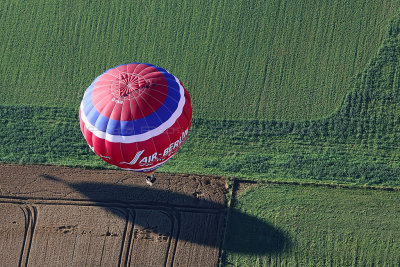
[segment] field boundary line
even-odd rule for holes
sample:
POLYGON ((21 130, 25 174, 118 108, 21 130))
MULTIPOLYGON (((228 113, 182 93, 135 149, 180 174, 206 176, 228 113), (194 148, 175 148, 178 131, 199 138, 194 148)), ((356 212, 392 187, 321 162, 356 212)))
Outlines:
POLYGON ((365 185, 349 184, 341 184, 339 183, 335 184, 331 183, 313 182, 290 181, 268 180, 251 180, 239 178, 233 178, 234 184, 236 186, 236 190, 239 183, 247 184, 262 185, 268 184, 279 185, 291 185, 306 186, 323 187, 332 188, 355 189, 377 190, 384 191, 400 191, 400 187, 378 186, 365 185))

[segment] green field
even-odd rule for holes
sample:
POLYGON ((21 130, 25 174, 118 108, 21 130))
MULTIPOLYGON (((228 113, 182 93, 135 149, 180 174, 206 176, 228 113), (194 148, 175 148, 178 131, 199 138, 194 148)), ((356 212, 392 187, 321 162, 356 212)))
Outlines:
POLYGON ((20 105, 52 106, 77 108, 84 92, 94 78, 106 70, 119 64, 133 62, 147 62, 164 67, 182 80, 192 95, 195 118, 212 119, 270 119, 301 120, 328 116, 339 106, 349 89, 350 80, 364 68, 377 51, 386 31, 387 24, 400 7, 396 1, 376 1, 362 0, 340 1, 289 0, 277 1, 188 1, 184 0, 168 1, 70 1, 36 0, 23 1, 5 0, 0 7, 0 92, 0 104, 9 106, 20 105))
POLYGON ((398 266, 400 259, 400 223, 400 196, 398 192, 358 189, 331 188, 310 186, 278 185, 271 184, 252 188, 239 195, 237 201, 233 203, 225 244, 225 251, 224 266, 398 266), (246 217, 253 219, 242 220, 246 217))
MULTIPOLYGON (((209 174, 256 179, 359 184, 393 186, 400 186, 400 156, 399 152, 400 136, 400 45, 399 40, 400 20, 396 19, 390 24, 385 40, 376 56, 371 59, 365 70, 355 77, 350 87, 351 91, 336 112, 329 117, 317 120, 306 120, 301 122, 279 121, 272 120, 266 121, 255 120, 251 121, 211 120, 195 118, 187 142, 173 159, 159 170, 166 172, 179 172, 209 174)), ((71 108, 31 107, 14 107, 2 106, 0 110, 1 132, 0 161, 5 162, 33 163, 110 168, 89 150, 80 132, 77 109, 71 108)))

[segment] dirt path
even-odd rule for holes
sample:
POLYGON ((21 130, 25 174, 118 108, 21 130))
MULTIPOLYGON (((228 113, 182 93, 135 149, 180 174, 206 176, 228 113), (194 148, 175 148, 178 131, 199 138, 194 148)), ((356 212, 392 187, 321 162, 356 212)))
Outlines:
POLYGON ((0 252, 0 266, 216 266, 218 262, 226 209, 225 204, 225 181, 221 178, 193 175, 157 174, 157 183, 151 187, 145 184, 144 175, 125 171, 105 170, 89 170, 63 167, 6 165, 0 165, 0 252))

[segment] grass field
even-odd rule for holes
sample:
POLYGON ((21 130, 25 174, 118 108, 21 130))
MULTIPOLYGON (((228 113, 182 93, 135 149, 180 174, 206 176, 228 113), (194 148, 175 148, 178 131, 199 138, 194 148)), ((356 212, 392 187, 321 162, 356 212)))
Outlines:
POLYGON ((271 119, 300 120, 324 117, 333 112, 340 104, 348 92, 351 79, 366 66, 369 60, 376 53, 385 33, 387 24, 400 7, 395 1, 371 1, 367 0, 339 1, 288 0, 276 1, 184 1, 79 1, 30 0, 26 1, 5 0, 0 7, 0 63, 0 104, 9 106, 22 105, 78 107, 85 89, 93 79, 107 69, 123 63, 136 62, 149 62, 166 68, 181 79, 192 95, 195 118, 212 119, 271 119))
MULTIPOLYGON (((195 119, 186 144, 169 163, 160 168, 160 171, 169 172, 211 174, 256 179, 306 181, 333 183, 347 183, 392 186, 400 186, 400 157, 399 153, 400 133, 399 123, 400 119, 400 45, 399 41, 400 21, 395 19, 390 25, 386 38, 377 54, 363 71, 354 79, 349 93, 335 114, 324 119, 295 122, 270 120, 266 121, 244 121, 195 119)), ((0 161, 8 162, 52 164, 110 168, 89 150, 79 130, 77 110, 72 108, 26 107, 12 107, 2 106, 0 110, 1 132, 0 161)))
POLYGON ((397 266, 400 261, 400 227, 399 223, 400 213, 400 197, 399 192, 373 190, 332 188, 309 186, 279 185, 265 185, 251 188, 239 195, 237 199, 233 204, 225 244, 226 255, 223 266, 397 266), (250 217, 254 217, 254 221, 259 220, 270 227, 257 228, 255 224, 246 224, 252 220, 244 221, 240 219, 239 213, 245 213, 250 217), (249 246, 248 252, 234 253, 229 251, 243 251, 242 246, 249 246))

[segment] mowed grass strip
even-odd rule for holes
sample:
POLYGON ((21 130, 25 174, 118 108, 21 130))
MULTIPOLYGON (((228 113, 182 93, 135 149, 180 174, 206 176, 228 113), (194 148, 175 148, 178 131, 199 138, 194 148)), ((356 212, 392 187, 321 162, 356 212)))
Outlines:
MULTIPOLYGON (((249 123, 228 121, 224 122, 209 120, 194 120, 187 140, 175 156, 158 170, 159 172, 192 173, 246 178, 246 179, 350 184, 400 187, 400 162, 399 147, 395 146, 397 138, 391 141, 375 139, 367 140, 337 139, 329 140, 336 137, 335 132, 325 137, 309 137, 301 134, 309 129, 307 125, 293 126, 268 122, 249 123), (298 128, 298 132, 287 131, 292 128, 298 128)), ((117 168, 102 160, 90 150, 80 131, 78 111, 73 109, 40 107, 0 107, 0 162, 5 163, 36 164, 47 164, 96 168, 117 168)))
POLYGON ((233 205, 226 235, 225 245, 226 256, 224 262, 224 266, 397 266, 400 261, 400 223, 400 196, 399 191, 388 191, 356 189, 331 188, 310 186, 276 185, 271 184, 251 188, 239 195, 233 205), (253 225, 246 225, 246 221, 238 220, 241 213, 245 213, 248 217, 252 219, 253 225), (245 249, 240 246, 248 244, 254 249, 245 249), (269 225, 268 231, 260 226, 269 225))
POLYGON ((0 7, 0 63, 0 105, 28 105, 78 107, 84 91, 95 77, 113 66, 134 61, 152 63, 163 67, 181 79, 192 95, 195 117, 213 119, 276 119, 297 120, 325 117, 338 107, 349 88, 349 80, 363 68, 376 52, 385 32, 387 23, 400 6, 396 1, 329 1, 298 0, 268 1, 227 0, 221 1, 180 0, 168 1, 77 1, 33 0, 23 1, 5 0, 0 7))

